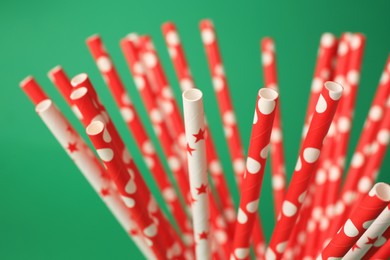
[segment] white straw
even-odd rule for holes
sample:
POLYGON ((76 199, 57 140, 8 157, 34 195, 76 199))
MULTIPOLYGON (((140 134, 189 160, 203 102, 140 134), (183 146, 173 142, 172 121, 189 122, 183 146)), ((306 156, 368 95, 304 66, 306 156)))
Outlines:
POLYGON ((211 259, 210 242, 209 213, 208 189, 207 166, 206 161, 205 138, 204 107, 203 109, 202 91, 196 89, 189 89, 183 93, 183 97, 184 117, 187 146, 188 169, 190 186, 193 202, 191 206, 193 219, 194 235, 196 243, 195 251, 196 259, 211 259))
POLYGON ((134 222, 130 219, 128 211, 118 194, 117 190, 109 179, 102 177, 105 172, 104 168, 100 165, 99 161, 94 160, 95 156, 88 146, 76 131, 74 131, 70 123, 58 109, 51 100, 47 99, 38 104, 36 107, 36 111, 51 132, 73 161, 95 191, 113 214, 123 228, 147 259, 155 259, 153 254, 140 236, 131 234, 130 231, 137 229, 134 222), (105 194, 101 191, 105 189, 105 194))

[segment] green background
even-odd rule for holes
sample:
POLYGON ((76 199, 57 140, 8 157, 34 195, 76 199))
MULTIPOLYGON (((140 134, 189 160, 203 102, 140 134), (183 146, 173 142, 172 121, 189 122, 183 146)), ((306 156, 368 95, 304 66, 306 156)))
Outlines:
MULTIPOLYGON (((390 1, 370 1, 219 1, 109 1, 10 1, 2 0, 0 4, 0 89, 0 259, 118 259, 141 258, 140 254, 35 113, 33 106, 17 85, 29 73, 34 76, 79 130, 83 130, 46 76, 47 71, 60 63, 70 76, 86 71, 92 80, 149 183, 151 179, 105 85, 97 70, 84 42, 87 37, 95 33, 101 34, 145 123, 149 123, 119 47, 119 40, 130 32, 148 33, 152 35, 175 93, 179 95, 178 85, 159 27, 166 20, 176 21, 197 86, 205 93, 205 107, 229 183, 233 187, 233 177, 222 129, 198 27, 201 18, 212 18, 215 22, 243 142, 247 147, 257 90, 262 86, 262 75, 260 63, 259 40, 264 36, 273 36, 276 42, 288 173, 292 172, 295 163, 320 35, 327 31, 340 35, 344 31, 363 32, 367 37, 367 42, 352 138, 351 148, 355 144, 390 49, 389 14, 390 1)), ((270 236, 273 225, 273 215, 270 179, 267 170, 261 201, 261 209, 266 235, 270 236)), ((380 180, 390 182, 388 155, 381 172, 380 180)), ((151 184, 152 190, 156 192, 156 186, 151 184)), ((232 190, 236 200, 237 192, 232 190)))

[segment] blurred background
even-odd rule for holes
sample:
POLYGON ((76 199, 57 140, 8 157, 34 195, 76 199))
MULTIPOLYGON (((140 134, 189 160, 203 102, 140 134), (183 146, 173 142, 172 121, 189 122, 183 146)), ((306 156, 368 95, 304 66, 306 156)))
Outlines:
MULTIPOLYGON (((210 18, 214 21, 218 37, 243 142, 247 148, 257 91, 262 86, 263 78, 260 59, 259 42, 263 36, 273 36, 276 44, 281 106, 284 130, 287 170, 290 178, 295 164, 320 37, 323 32, 331 32, 339 36, 346 31, 365 33, 367 40, 350 149, 354 148, 390 49, 389 16, 390 1, 376 1, 374 5, 367 1, 202 1, 108 1, 6 1, 0 2, 0 72, 1 76, 0 113, 1 126, 0 133, 0 259, 140 259, 141 255, 48 130, 35 113, 33 105, 19 88, 19 82, 28 75, 33 75, 83 135, 84 131, 45 74, 54 66, 61 65, 70 76, 83 72, 87 72, 125 140, 149 185, 160 201, 160 195, 136 148, 135 143, 122 120, 114 102, 108 91, 85 44, 85 38, 98 32, 102 37, 150 134, 155 138, 145 111, 119 47, 119 40, 131 31, 152 36, 168 77, 181 105, 180 90, 162 35, 160 27, 164 21, 172 21, 176 23, 193 74, 198 87, 204 92, 205 108, 231 190, 237 202, 238 197, 214 94, 198 26, 201 19, 210 18)), ((260 208, 266 234, 269 239, 274 223, 269 166, 264 179, 260 208)), ((390 163, 387 155, 378 179, 390 183, 390 163)))

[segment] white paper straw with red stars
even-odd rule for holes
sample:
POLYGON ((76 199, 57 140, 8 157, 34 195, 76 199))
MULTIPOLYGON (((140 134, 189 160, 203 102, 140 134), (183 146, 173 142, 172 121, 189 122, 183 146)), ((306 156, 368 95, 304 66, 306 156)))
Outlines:
POLYGON ((38 114, 60 144, 64 149, 81 172, 109 209, 136 245, 146 257, 150 257, 154 258, 154 256, 142 237, 138 236, 138 229, 134 222, 130 217, 127 209, 119 196, 118 192, 112 183, 107 173, 88 146, 66 118, 47 96, 46 94, 38 84, 32 77, 28 77, 28 82, 24 80, 22 85, 28 83, 28 88, 24 88, 26 94, 36 106, 36 110, 38 114))
POLYGON ((337 83, 328 81, 324 83, 324 86, 318 99, 314 114, 309 127, 308 132, 303 143, 291 182, 282 206, 282 210, 275 227, 269 246, 266 253, 266 257, 280 259, 284 252, 298 215, 300 209, 305 197, 310 180, 314 172, 324 140, 334 116, 339 100, 342 94, 342 86, 337 83))
POLYGON ((323 249, 321 253, 316 259, 342 258, 350 249, 352 249, 356 242, 361 236, 370 226, 372 223, 388 205, 390 201, 390 186, 385 183, 377 183, 364 198, 356 209, 353 211, 337 234, 333 237, 327 246, 323 249))
MULTIPOLYGON (((225 135, 227 142, 230 155, 232 162, 237 184, 240 188, 245 168, 245 159, 243 147, 241 141, 238 127, 232 103, 221 57, 217 40, 217 36, 213 24, 210 20, 202 20, 200 24, 201 35, 209 65, 210 72, 212 76, 213 87, 216 94, 219 108, 222 119, 225 135)), ((253 240, 257 257, 263 257, 265 245, 265 239, 260 218, 258 217, 255 223, 253 234, 253 240)))
POLYGON ((99 111, 96 104, 89 94, 89 89, 94 88, 85 74, 80 74, 72 79, 71 83, 76 89, 72 91, 71 98, 72 102, 77 106, 82 115, 82 122, 84 126, 88 126, 96 121, 103 122, 103 129, 99 129, 96 135, 90 136, 99 156, 102 160, 121 194, 122 198, 134 219, 137 223, 148 244, 158 258, 171 258, 176 255, 183 255, 183 245, 175 231, 167 221, 159 208, 145 183, 134 162, 105 109, 99 111))
MULTIPOLYGON (((208 169, 212 177, 213 183, 223 210, 223 214, 227 222, 230 226, 229 230, 233 230, 236 217, 233 203, 227 183, 214 143, 212 135, 207 125, 207 120, 205 116, 205 123, 206 127, 205 134, 207 135, 206 142, 206 150, 208 169)), ((178 32, 174 23, 170 22, 163 23, 162 29, 172 62, 182 91, 196 87, 191 74, 184 52, 178 32)))
POLYGON ((373 222, 370 226, 359 239, 343 258, 347 260, 362 259, 371 248, 375 245, 383 245, 386 241, 385 239, 381 239, 383 234, 387 229, 390 225, 390 203, 382 212, 373 222))
POLYGON ((92 152, 56 106, 48 98, 36 105, 36 110, 38 114, 58 141, 87 180, 121 225, 129 235, 137 246, 146 257, 155 258, 150 249, 139 235, 138 229, 135 224, 131 219, 127 209, 119 195, 117 190, 112 184, 109 178, 105 174, 104 168, 93 159, 94 156, 92 152))
POLYGON ((249 258, 250 246, 250 240, 253 230, 254 224, 258 215, 257 212, 260 196, 263 177, 270 145, 270 138, 278 99, 278 95, 277 91, 272 89, 263 88, 259 90, 255 110, 252 131, 249 142, 248 155, 246 162, 246 168, 243 181, 241 188, 241 195, 236 224, 232 250, 231 259, 245 259, 249 258))
MULTIPOLYGON (((145 74, 135 69, 137 64, 140 64, 140 60, 137 53, 136 47, 131 39, 126 38, 121 41, 121 46, 131 72, 136 82, 142 82, 142 87, 138 89, 144 102, 145 106, 149 112, 151 114, 159 109, 153 96, 149 81, 145 74)), ((214 198, 210 192, 210 209, 211 223, 217 239, 217 246, 219 245, 223 247, 224 250, 227 255, 230 247, 230 241, 226 238, 234 232, 230 230, 225 221, 218 208, 214 198)), ((169 134, 169 131, 163 120, 154 120, 152 116, 152 122, 158 130, 157 134, 165 151, 168 158, 178 158, 171 156, 174 152, 171 148, 175 145, 173 140, 169 134)), ((180 164, 180 168, 176 165, 172 164, 175 175, 180 178, 179 185, 183 195, 186 194, 187 202, 188 206, 192 205, 193 199, 190 193, 189 185, 186 172, 183 172, 184 165, 180 164)), ((206 145, 207 143, 206 132, 201 133, 206 139, 206 145)), ((174 162, 181 163, 178 159, 174 162)))
MULTIPOLYGON (((280 212, 285 193, 286 179, 286 174, 284 154, 283 141, 282 128, 280 110, 280 100, 275 112, 275 117, 273 125, 270 144, 271 162, 272 184, 274 200, 275 216, 277 216, 280 212)), ((261 44, 262 64, 265 87, 270 88, 278 89, 277 69, 276 64, 276 57, 274 40, 269 37, 262 38, 261 44)))
MULTIPOLYGON (((171 213, 172 213, 181 230, 185 234, 185 238, 191 235, 192 231, 188 223, 188 218, 181 204, 174 188, 169 179, 161 161, 156 152, 154 145, 150 140, 137 112, 132 104, 130 97, 127 92, 122 81, 119 76, 113 63, 99 35, 95 35, 87 39, 87 44, 91 53, 111 92, 121 112, 122 116, 135 139, 137 145, 140 150, 147 165, 158 185, 171 213)), ((185 241, 190 245, 192 242, 191 238, 185 241)))
POLYGON ((305 137, 312 117, 315 110, 316 104, 322 90, 324 82, 330 79, 332 71, 332 63, 337 50, 337 38, 333 34, 329 33, 324 33, 321 37, 317 58, 313 79, 311 85, 311 91, 308 106, 306 113, 304 126, 302 136, 302 140, 305 137))
POLYGON ((361 175, 364 171, 364 169, 367 164, 367 160, 373 140, 378 132, 384 113, 386 100, 390 92, 390 79, 389 81, 390 73, 389 67, 390 61, 390 56, 384 70, 374 98, 370 107, 370 109, 356 147, 348 170, 346 174, 346 178, 337 202, 333 205, 334 211, 332 222, 327 234, 329 238, 333 236, 345 220, 349 213, 356 195, 356 190, 358 187, 358 182, 361 175))
POLYGON ((204 120, 204 114, 202 92, 196 89, 191 89, 183 92, 183 105, 185 129, 188 150, 187 155, 188 161, 189 183, 190 181, 191 193, 194 200, 191 206, 192 210, 193 220, 194 236, 196 243, 195 249, 196 255, 196 259, 210 259, 210 239, 211 237, 209 223, 209 204, 208 195, 209 191, 207 173, 205 138, 202 133, 205 127, 204 120))

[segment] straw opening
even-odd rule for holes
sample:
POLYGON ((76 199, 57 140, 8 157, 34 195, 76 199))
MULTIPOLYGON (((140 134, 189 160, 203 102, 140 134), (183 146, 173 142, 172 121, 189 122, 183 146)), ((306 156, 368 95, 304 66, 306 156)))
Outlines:
POLYGON ((343 90, 343 89, 342 85, 336 82, 332 81, 328 81, 324 83, 325 88, 326 88, 331 92, 337 93, 341 93, 343 90))
POLYGON ((53 102, 49 99, 46 99, 42 101, 36 106, 36 109, 35 109, 37 113, 41 113, 45 111, 49 108, 51 107, 52 103, 53 102))
POLYGON ((86 133, 89 135, 96 135, 100 133, 104 130, 104 123, 100 121, 96 120, 98 121, 94 121, 88 125, 86 129, 86 133))
POLYGON ((190 89, 183 92, 183 99, 188 102, 193 102, 197 101, 201 99, 203 95, 201 91, 197 89, 190 89))
POLYGON ((382 183, 377 183, 374 187, 375 194, 381 199, 384 201, 390 201, 390 186, 388 184, 381 182, 382 183))
POLYGON ((88 77, 86 73, 83 73, 79 74, 72 78, 71 83, 72 86, 74 87, 80 84, 85 81, 88 77))
POLYGON ((277 91, 273 89, 269 88, 263 88, 259 90, 259 93, 258 93, 261 98, 269 101, 273 101, 273 100, 277 99, 278 95, 279 95, 277 91))
POLYGON ((72 92, 70 96, 71 100, 76 100, 84 96, 85 96, 88 91, 89 90, 85 87, 81 87, 73 91, 72 92))

